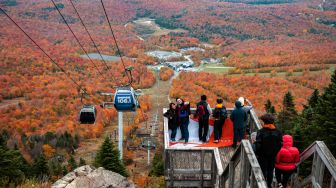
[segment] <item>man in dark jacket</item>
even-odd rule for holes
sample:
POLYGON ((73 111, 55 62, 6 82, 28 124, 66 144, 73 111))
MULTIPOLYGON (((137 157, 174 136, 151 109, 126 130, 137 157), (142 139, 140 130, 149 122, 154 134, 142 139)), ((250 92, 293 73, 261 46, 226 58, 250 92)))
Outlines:
POLYGON ((236 107, 232 112, 230 118, 233 122, 234 126, 234 138, 232 147, 234 147, 234 149, 237 145, 237 142, 242 140, 244 138, 245 128, 246 127, 245 122, 247 119, 247 114, 243 109, 240 101, 236 101, 235 103, 235 107, 236 107))
POLYGON ((206 95, 202 95, 201 97, 201 101, 197 103, 197 108, 196 112, 198 116, 199 124, 199 140, 205 142, 207 142, 207 139, 209 127, 209 117, 211 113, 212 115, 212 110, 210 106, 206 101, 207 99, 206 95), (203 114, 200 115, 199 112, 200 106, 203 108, 200 108, 204 111, 203 114))
POLYGON ((273 174, 275 166, 275 161, 277 154, 281 148, 282 146, 282 136, 281 132, 274 126, 275 118, 270 114, 266 114, 260 117, 260 118, 264 123, 263 128, 258 131, 257 133, 255 145, 256 145, 256 154, 262 171, 265 178, 267 182, 268 187, 270 188, 273 180, 273 174))

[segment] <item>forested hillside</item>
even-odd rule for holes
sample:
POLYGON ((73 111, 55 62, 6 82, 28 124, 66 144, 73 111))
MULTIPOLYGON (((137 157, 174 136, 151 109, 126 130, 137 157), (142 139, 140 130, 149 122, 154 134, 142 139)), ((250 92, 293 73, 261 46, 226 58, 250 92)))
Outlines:
MULTIPOLYGON (((336 14, 333 1, 310 0, 168 0, 104 0, 105 7, 126 67, 132 66, 133 88, 143 89, 145 94, 139 99, 142 109, 138 109, 130 125, 138 126, 153 114, 148 114, 156 102, 146 94, 158 82, 171 83, 170 98, 181 97, 190 101, 193 107, 202 93, 208 95, 210 104, 214 106, 216 97, 223 97, 226 101, 227 107, 232 107, 235 100, 240 96, 248 97, 259 113, 265 112, 264 105, 269 98, 278 112, 282 109, 283 97, 289 90, 294 97, 295 109, 299 111, 306 109, 307 100, 315 88, 322 93, 330 83, 331 73, 335 68, 336 58, 336 14), (148 52, 171 53, 177 55, 165 57, 153 56, 148 52), (192 61, 191 67, 183 65, 192 61), (182 64, 178 69, 174 64, 182 64)), ((102 138, 106 128, 116 125, 116 109, 104 109, 99 106, 105 99, 99 92, 114 92, 116 87, 126 84, 129 80, 126 75, 100 1, 92 0, 55 0, 55 7, 51 0, 0 0, 0 6, 59 66, 54 65, 47 56, 35 45, 0 10, 0 150, 16 159, 11 163, 41 166, 53 181, 74 167, 66 163, 85 140, 102 138), (78 112, 84 104, 94 104, 98 111, 97 121, 95 125, 83 125, 78 122, 78 112), (58 11, 61 12, 73 33, 64 22, 58 11), (81 22, 72 4, 73 3, 86 27, 81 22), (84 88, 87 93, 81 100, 81 92, 84 88), (87 29, 95 43, 93 44, 85 29, 87 29), (105 56, 102 62, 99 52, 105 56)), ((21 178, 6 179, 7 175, 0 174, 7 181, 0 181, 0 187, 18 184, 23 180, 27 169, 19 169, 14 173, 21 178)), ((144 186, 149 180, 141 177, 138 183, 144 186)), ((34 172, 32 176, 39 178, 40 173, 34 172)), ((129 133, 132 128, 126 128, 125 134, 129 133)))

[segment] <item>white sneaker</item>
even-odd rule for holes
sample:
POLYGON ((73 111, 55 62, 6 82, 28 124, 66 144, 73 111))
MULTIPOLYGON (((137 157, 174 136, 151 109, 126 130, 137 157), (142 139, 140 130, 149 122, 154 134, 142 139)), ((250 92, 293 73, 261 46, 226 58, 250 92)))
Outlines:
POLYGON ((278 188, 284 188, 282 184, 280 182, 278 185, 278 188))

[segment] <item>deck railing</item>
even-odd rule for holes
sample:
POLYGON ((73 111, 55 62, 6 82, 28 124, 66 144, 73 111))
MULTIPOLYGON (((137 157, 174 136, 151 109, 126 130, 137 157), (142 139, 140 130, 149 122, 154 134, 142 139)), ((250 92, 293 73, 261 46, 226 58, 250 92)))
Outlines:
POLYGON ((316 141, 312 144, 305 150, 300 154, 300 162, 296 164, 298 168, 297 172, 292 175, 292 179, 291 183, 292 187, 299 188, 304 187, 308 185, 312 185, 312 187, 317 188, 328 188, 326 187, 335 188, 336 186, 336 162, 335 158, 327 147, 323 141, 316 141), (313 158, 310 175, 302 180, 300 182, 299 178, 300 172, 300 167, 302 166, 303 162, 309 160, 312 156, 313 158))
POLYGON ((262 187, 266 188, 267 185, 265 180, 258 162, 250 143, 248 140, 242 140, 242 141, 238 148, 231 158, 228 166, 224 170, 221 180, 222 187, 234 188, 232 187, 236 186, 245 188, 248 187, 254 188, 255 187, 262 187))
MULTIPOLYGON (((169 187, 217 187, 221 188, 229 186, 238 185, 235 181, 238 178, 232 178, 237 171, 244 177, 239 182, 240 185, 251 185, 255 187, 267 187, 261 172, 260 167, 254 154, 250 142, 247 140, 243 140, 242 143, 236 151, 228 166, 225 168, 227 173, 224 173, 224 168, 222 164, 218 148, 201 147, 195 148, 170 148, 169 143, 168 120, 164 117, 164 138, 165 152, 164 156, 165 164, 165 175, 166 185, 169 187), (236 168, 239 163, 242 170, 236 169, 236 168), (229 173, 230 178, 226 178, 229 173)), ((253 110, 250 111, 248 127, 249 127, 251 131, 256 131, 261 128, 258 118, 253 110)), ((233 109, 227 109, 229 115, 233 109)), ((195 109, 191 109, 192 113, 195 113, 195 109)), ((168 109, 163 109, 164 113, 168 109)))

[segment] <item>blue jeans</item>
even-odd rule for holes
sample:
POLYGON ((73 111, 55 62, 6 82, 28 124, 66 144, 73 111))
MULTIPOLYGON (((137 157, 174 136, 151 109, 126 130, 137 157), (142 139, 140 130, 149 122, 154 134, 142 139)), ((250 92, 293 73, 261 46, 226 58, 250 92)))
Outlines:
POLYGON ((189 117, 185 117, 187 118, 182 118, 180 119, 181 123, 180 126, 182 137, 183 138, 185 139, 185 142, 188 142, 189 136, 188 126, 189 122, 189 117))
POLYGON ((171 140, 174 141, 175 141, 175 139, 177 131, 177 126, 174 126, 171 130, 171 140))
POLYGON ((244 140, 245 128, 234 128, 234 137, 233 144, 234 146, 237 145, 237 142, 242 140, 243 138, 244 140))

